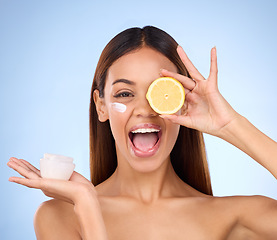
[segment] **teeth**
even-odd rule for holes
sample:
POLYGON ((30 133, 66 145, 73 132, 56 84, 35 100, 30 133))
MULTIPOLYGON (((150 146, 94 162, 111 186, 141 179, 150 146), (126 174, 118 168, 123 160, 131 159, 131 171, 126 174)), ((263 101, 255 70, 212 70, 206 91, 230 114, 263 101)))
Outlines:
POLYGON ((134 133, 149 133, 153 132, 157 132, 161 131, 153 128, 140 128, 142 129, 137 129, 131 132, 134 133))

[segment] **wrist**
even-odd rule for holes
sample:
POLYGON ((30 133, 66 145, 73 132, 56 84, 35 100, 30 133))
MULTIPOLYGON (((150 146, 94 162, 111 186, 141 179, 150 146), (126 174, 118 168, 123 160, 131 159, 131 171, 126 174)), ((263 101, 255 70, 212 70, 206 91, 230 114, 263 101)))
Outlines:
POLYGON ((88 192, 82 196, 80 200, 76 202, 74 206, 74 210, 80 225, 81 231, 80 233, 82 237, 82 239, 87 240, 93 239, 106 240, 108 239, 104 220, 102 214, 102 212, 100 204, 96 195, 89 192, 88 192))
POLYGON ((78 196, 74 202, 74 209, 77 215, 86 210, 87 209, 93 208, 94 209, 100 209, 100 205, 98 199, 96 191, 89 186, 85 186, 78 194, 78 196))
POLYGON ((230 138, 232 138, 237 135, 237 134, 244 125, 247 124, 248 120, 240 114, 236 113, 233 117, 231 121, 219 130, 218 137, 229 142, 230 138))

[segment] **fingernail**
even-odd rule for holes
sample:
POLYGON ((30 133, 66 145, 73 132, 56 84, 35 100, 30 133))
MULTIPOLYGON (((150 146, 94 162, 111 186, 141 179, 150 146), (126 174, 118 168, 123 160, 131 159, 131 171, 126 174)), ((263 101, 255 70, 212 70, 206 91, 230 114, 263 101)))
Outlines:
POLYGON ((162 71, 167 72, 169 72, 165 69, 161 68, 160 71, 159 75, 162 77, 164 76, 162 73, 162 71))
POLYGON ((13 182, 14 182, 12 178, 9 178, 8 181, 13 182))
POLYGON ((8 167, 13 168, 16 164, 14 162, 10 161, 7 163, 7 165, 8 167))

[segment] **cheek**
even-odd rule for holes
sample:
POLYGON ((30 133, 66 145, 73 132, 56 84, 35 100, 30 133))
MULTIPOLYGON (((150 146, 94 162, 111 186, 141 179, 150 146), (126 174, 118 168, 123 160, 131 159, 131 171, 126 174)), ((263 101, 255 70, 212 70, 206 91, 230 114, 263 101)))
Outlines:
POLYGON ((110 103, 110 107, 112 111, 113 110, 119 113, 123 113, 126 112, 127 108, 128 107, 124 104, 116 102, 112 102, 114 103, 110 103))
POLYGON ((115 103, 110 103, 109 108, 109 118, 111 130, 115 139, 117 141, 125 135, 124 133, 125 131, 127 122, 129 118, 129 112, 127 106, 121 103, 113 102, 115 103))
POLYGON ((180 125, 174 124, 174 126, 172 126, 171 131, 170 131, 173 138, 175 139, 174 142, 174 144, 178 136, 180 128, 180 125))
POLYGON ((167 143, 168 147, 172 150, 175 144, 178 137, 179 132, 180 128, 180 125, 176 124, 169 123, 168 128, 167 126, 168 131, 167 138, 167 143))

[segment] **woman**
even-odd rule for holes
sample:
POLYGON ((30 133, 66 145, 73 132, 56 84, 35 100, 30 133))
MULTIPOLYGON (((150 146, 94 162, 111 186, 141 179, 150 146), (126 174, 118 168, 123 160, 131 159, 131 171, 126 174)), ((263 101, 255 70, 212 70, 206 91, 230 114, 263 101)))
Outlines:
POLYGON ((148 26, 143 28, 133 28, 125 30, 112 39, 103 51, 96 69, 91 95, 90 116, 91 183, 75 171, 69 181, 42 179, 39 170, 23 159, 11 158, 8 165, 26 178, 11 177, 10 181, 41 190, 54 199, 42 204, 36 212, 34 223, 37 239, 188 239, 275 239, 277 235, 277 205, 276 200, 261 196, 244 197, 240 196, 228 197, 213 197, 204 146, 202 132, 222 138, 239 148, 267 169, 276 177, 277 173, 277 144, 258 130, 246 119, 234 111, 218 91, 217 82, 217 60, 215 47, 211 52, 211 64, 209 77, 205 79, 196 69, 180 46, 165 32, 157 28, 148 26), (146 91, 151 82, 161 76, 173 77, 183 84, 186 94, 186 101, 184 107, 174 115, 159 115, 152 110, 145 97, 146 91), (114 107, 114 103, 126 106, 123 112, 114 107))

